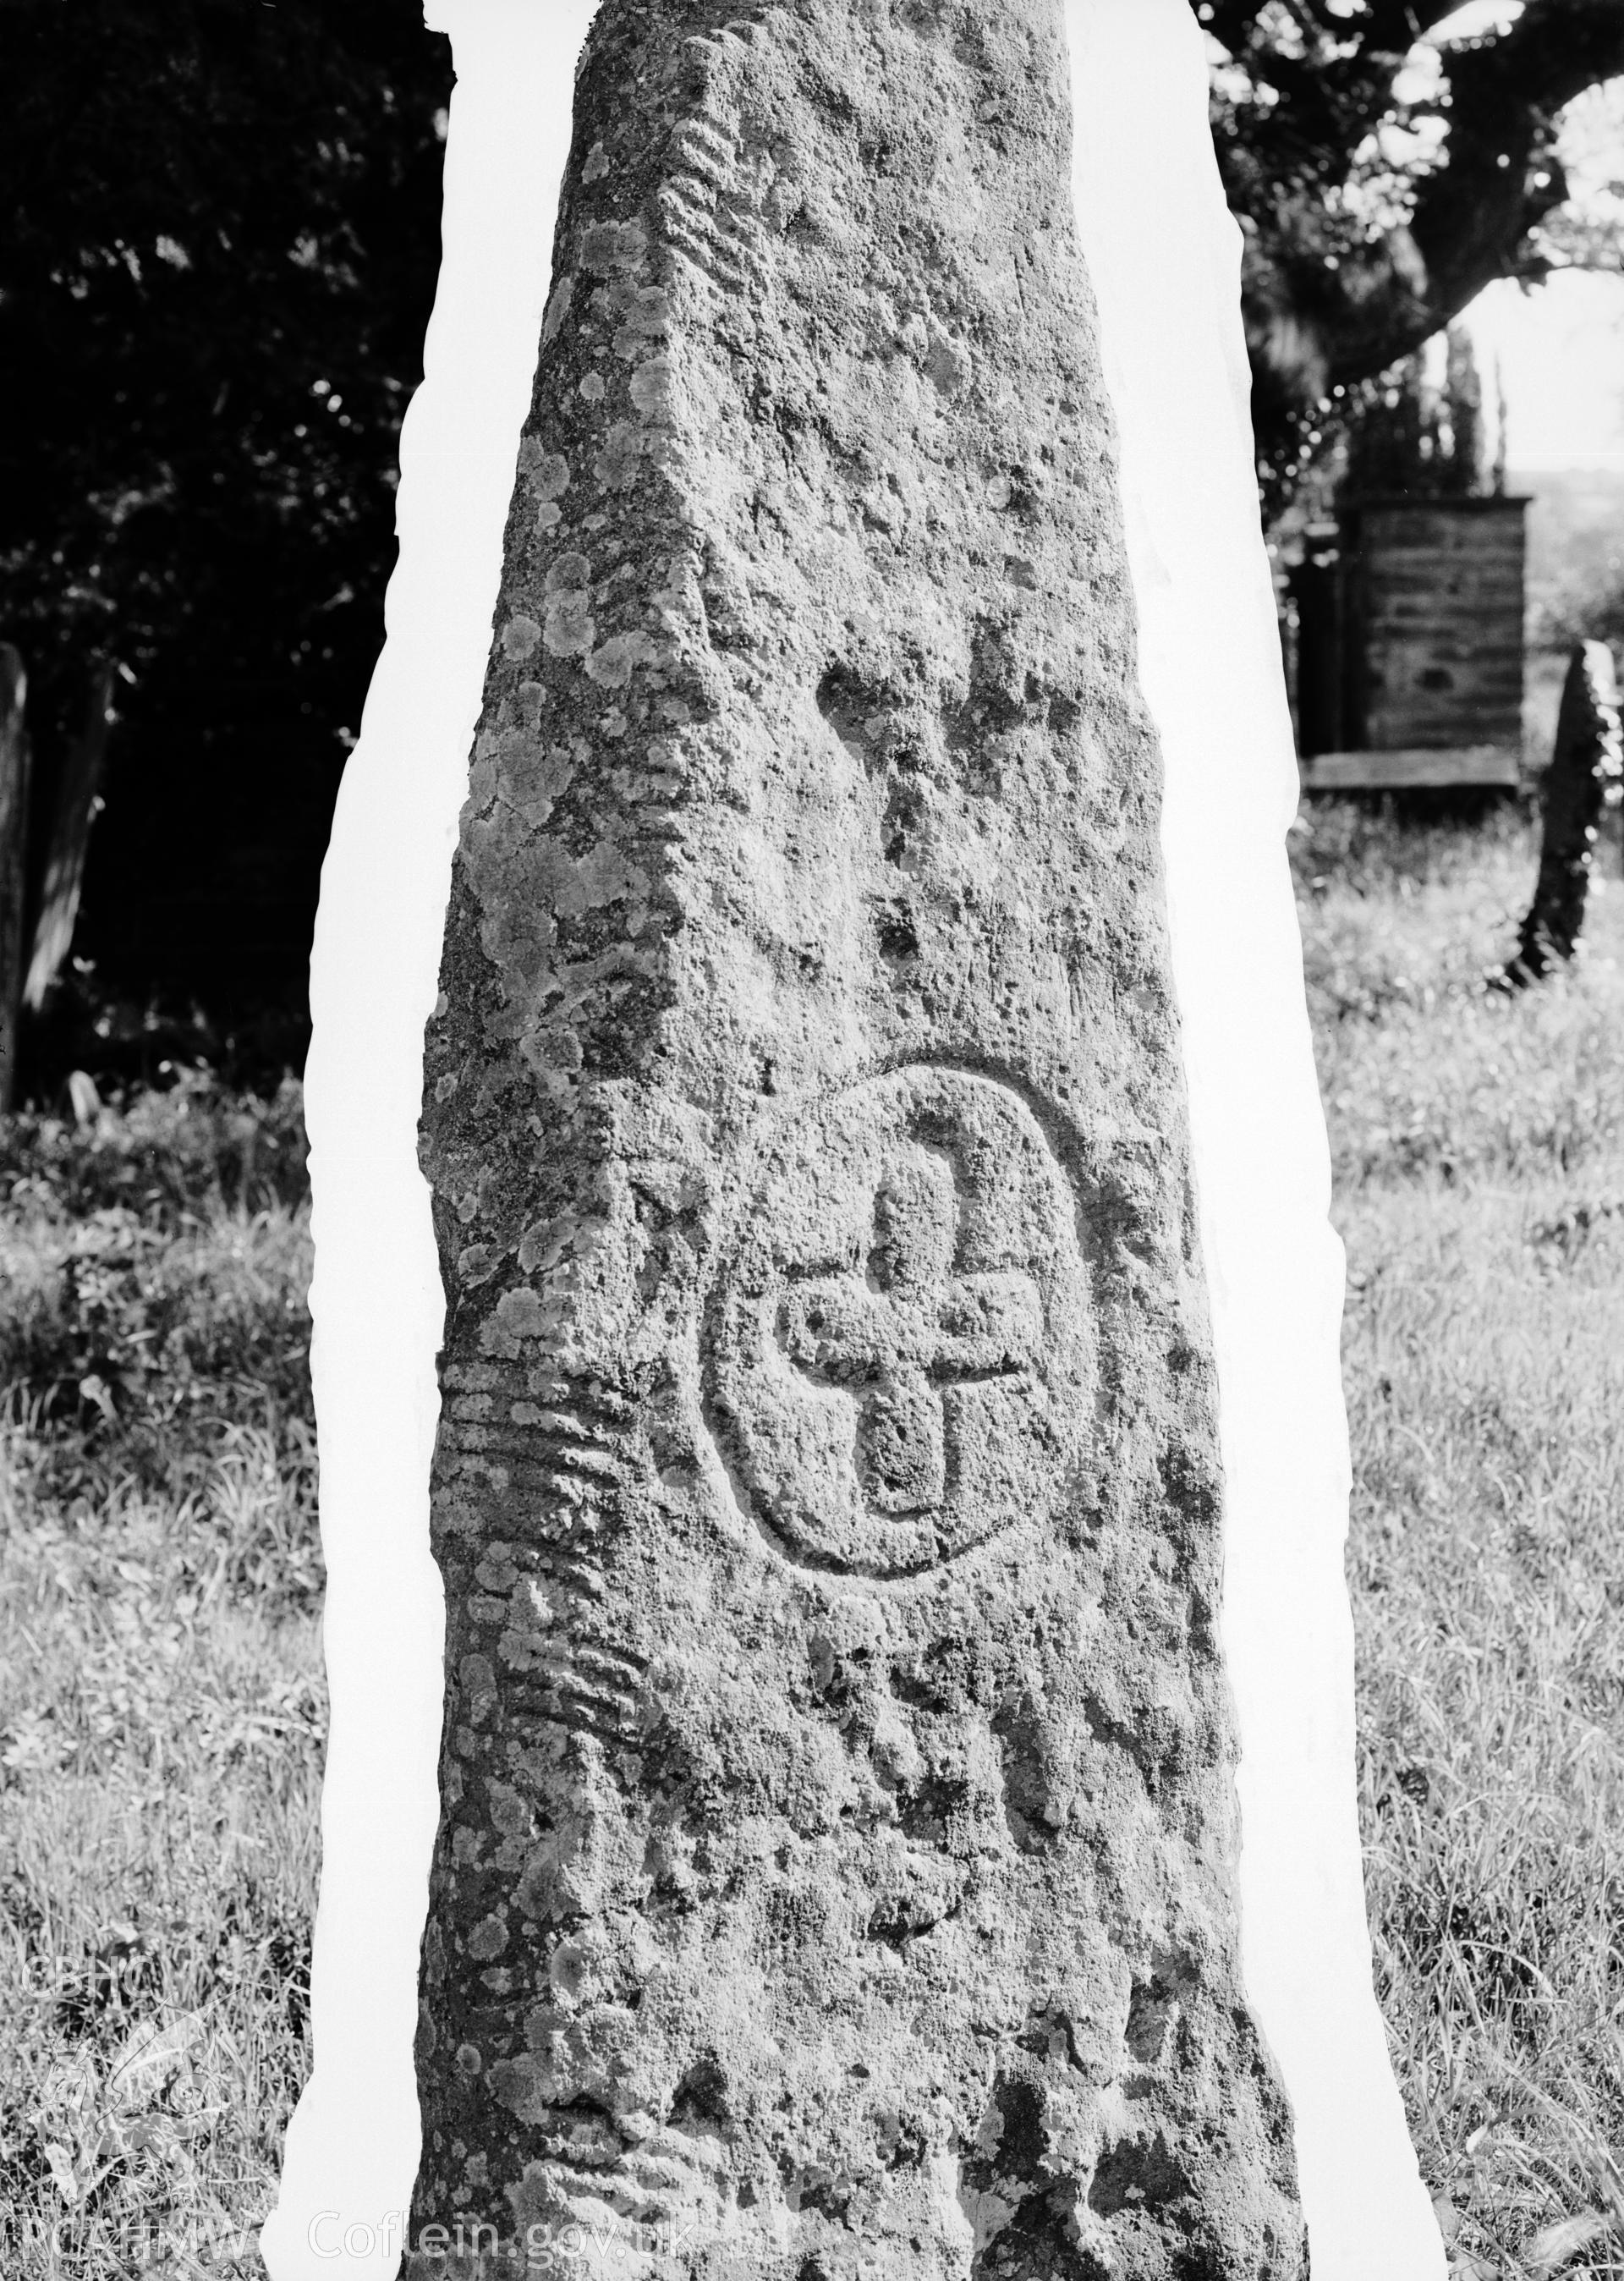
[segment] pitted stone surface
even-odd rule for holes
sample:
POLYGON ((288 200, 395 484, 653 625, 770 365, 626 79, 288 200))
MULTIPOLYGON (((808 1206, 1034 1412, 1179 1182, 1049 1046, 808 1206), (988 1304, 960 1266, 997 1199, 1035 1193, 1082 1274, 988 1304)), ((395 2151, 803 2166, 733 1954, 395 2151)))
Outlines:
POLYGON ((427 1053, 424 1137, 449 1304, 432 1524, 447 1597, 446 1723, 417 2055, 425 2142, 412 2221, 421 2272, 600 2271, 629 2281, 1294 2281, 1304 2269, 1288 2113, 1238 1976, 1232 1725, 1216 1634, 1221 1556, 1213 1403, 1161 912, 1156 748, 1134 680, 1133 625, 1094 315, 1073 231, 1060 0, 602 0, 577 85, 575 128, 427 1053))

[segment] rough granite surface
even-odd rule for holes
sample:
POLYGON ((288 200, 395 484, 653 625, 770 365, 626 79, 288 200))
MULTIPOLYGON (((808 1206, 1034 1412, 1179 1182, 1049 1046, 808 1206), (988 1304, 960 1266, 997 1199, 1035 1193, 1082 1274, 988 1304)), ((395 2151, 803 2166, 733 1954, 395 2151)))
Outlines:
POLYGON ((1156 743, 1135 682, 1134 623, 1093 308, 1070 217, 1068 74, 1059 0, 604 0, 583 58, 548 304, 427 1057, 424 1140, 449 1303, 432 1522, 448 1606, 446 1714, 418 2048, 424 2138, 407 2272, 595 2272, 640 2281, 1294 2281, 1305 2270, 1289 2113, 1238 1975, 1233 1726, 1216 1627, 1222 1568, 1215 1416, 1164 929, 1156 743))

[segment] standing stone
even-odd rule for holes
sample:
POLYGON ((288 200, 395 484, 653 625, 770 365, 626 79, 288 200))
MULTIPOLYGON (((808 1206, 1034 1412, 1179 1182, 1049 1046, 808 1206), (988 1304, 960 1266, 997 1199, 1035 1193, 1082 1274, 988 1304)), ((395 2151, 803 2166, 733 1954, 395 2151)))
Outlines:
POLYGON ((1073 232, 1061 0, 603 0, 577 80, 575 130, 427 1055, 424 1143, 449 1300, 432 1526, 447 1598, 447 1707, 417 2054, 424 2130, 409 2272, 560 2270, 742 2281, 1235 2281, 1305 2269, 1288 2111, 1239 1980, 1233 1725, 1216 1632, 1222 1570, 1217 1436, 1161 902, 1156 744, 1134 680, 1134 623, 1092 305, 1073 232))
POLYGON ((1572 957, 1579 941, 1603 813, 1610 795, 1616 803, 1624 762, 1618 689, 1612 652, 1603 641, 1586 641, 1574 647, 1563 690, 1552 757, 1543 785, 1543 827, 1535 894, 1520 932, 1518 949, 1500 981, 1511 987, 1525 986, 1572 957))

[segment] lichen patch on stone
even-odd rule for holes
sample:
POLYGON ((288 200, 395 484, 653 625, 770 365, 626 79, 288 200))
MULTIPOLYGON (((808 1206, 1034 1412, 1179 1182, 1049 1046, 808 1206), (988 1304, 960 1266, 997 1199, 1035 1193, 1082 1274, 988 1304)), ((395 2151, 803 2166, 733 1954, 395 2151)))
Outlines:
POLYGON ((534 618, 521 613, 511 618, 503 630, 502 642, 504 653, 512 660, 521 661, 532 655, 541 637, 542 630, 534 618))

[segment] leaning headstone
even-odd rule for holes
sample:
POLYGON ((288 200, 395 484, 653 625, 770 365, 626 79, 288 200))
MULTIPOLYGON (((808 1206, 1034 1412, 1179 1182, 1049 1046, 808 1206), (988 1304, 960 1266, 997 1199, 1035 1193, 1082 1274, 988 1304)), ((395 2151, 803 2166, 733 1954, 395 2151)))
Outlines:
POLYGON ((1574 646, 1560 702, 1553 754, 1544 783, 1542 852, 1535 896, 1503 980, 1512 986, 1523 986, 1571 958, 1579 940, 1604 808, 1618 802, 1624 773, 1624 736, 1620 733, 1620 700, 1612 653, 1606 644, 1591 639, 1574 646))
POLYGON ((726 12, 687 0, 604 0, 582 61, 554 268, 427 1053, 424 1140, 448 1298, 432 1528, 447 1598, 446 1717, 417 2054, 424 2134, 408 2270, 498 2270, 552 2254, 626 2277, 1296 2276, 1304 2269, 1289 2113, 1239 1981, 1233 1728, 1217 1633, 1222 1550, 1213 1399, 1162 912, 1157 746, 1135 684, 1133 620, 1094 313, 1073 229, 1060 0, 726 12))

